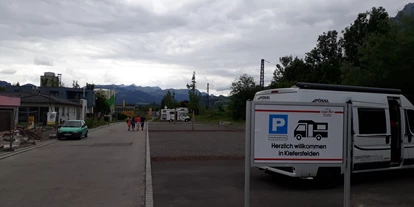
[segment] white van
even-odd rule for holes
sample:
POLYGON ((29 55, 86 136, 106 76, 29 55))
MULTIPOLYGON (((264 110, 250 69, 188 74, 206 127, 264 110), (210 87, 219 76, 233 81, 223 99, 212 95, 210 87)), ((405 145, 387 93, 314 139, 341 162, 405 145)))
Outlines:
MULTIPOLYGON (((337 103, 345 103, 349 101, 352 103, 352 118, 353 152, 352 169, 353 173, 410 168, 414 168, 414 107, 407 98, 403 95, 401 90, 337 85, 307 83, 299 82, 290 88, 282 88, 265 90, 255 93, 254 100, 269 101, 294 102, 314 102, 337 103)), ((293 177, 308 178, 320 178, 324 180, 336 177, 344 172, 340 167, 323 167, 311 164, 304 165, 298 164, 279 164, 276 166, 258 167, 264 170, 282 174, 293 177)))

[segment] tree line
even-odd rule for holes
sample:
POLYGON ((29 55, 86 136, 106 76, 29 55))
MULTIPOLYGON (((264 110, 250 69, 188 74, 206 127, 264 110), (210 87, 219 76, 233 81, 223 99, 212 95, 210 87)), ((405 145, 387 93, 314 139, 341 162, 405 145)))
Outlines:
MULTIPOLYGON (((340 32, 333 30, 322 33, 317 39, 316 46, 305 54, 303 58, 290 55, 279 58, 280 63, 276 67, 271 82, 265 89, 273 88, 290 87, 297 81, 305 82, 362 86, 392 88, 400 88, 410 100, 414 102, 414 84, 413 80, 414 74, 414 61, 413 57, 414 51, 414 19, 410 16, 404 16, 401 12, 394 18, 390 18, 386 10, 382 7, 374 7, 369 11, 358 14, 356 20, 340 32)), ((245 118, 246 100, 252 99, 257 91, 262 90, 251 76, 243 73, 238 80, 232 83, 231 89, 229 109, 231 115, 234 120, 241 120, 245 118)))

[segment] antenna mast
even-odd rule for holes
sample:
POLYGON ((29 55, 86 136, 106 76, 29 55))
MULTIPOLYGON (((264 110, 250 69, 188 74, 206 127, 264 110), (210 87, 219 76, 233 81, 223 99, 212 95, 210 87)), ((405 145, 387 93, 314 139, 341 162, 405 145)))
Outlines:
POLYGON ((263 90, 264 88, 264 59, 261 59, 261 63, 260 76, 260 86, 263 90))
POLYGON ((207 110, 209 107, 209 101, 210 97, 209 90, 209 83, 207 83, 207 110))

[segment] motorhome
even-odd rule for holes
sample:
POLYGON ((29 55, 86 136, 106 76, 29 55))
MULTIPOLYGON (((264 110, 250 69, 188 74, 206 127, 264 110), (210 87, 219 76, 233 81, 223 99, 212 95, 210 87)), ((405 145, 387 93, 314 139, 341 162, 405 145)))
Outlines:
POLYGON ((172 122, 173 121, 177 118, 177 121, 183 121, 187 122, 191 120, 191 119, 187 114, 185 110, 166 109, 162 109, 161 112, 161 120, 172 122))
POLYGON ((175 110, 173 109, 168 109, 166 108, 161 110, 161 115, 160 119, 163 121, 168 121, 170 122, 174 120, 175 110))
MULTIPOLYGON (((414 168, 414 106, 402 93, 400 89, 390 89, 336 85, 307 83, 299 82, 290 88, 279 88, 260 91, 255 94, 254 100, 279 102, 308 102, 331 103, 352 103, 352 116, 351 120, 352 126, 353 149, 352 172, 355 173, 410 168, 414 168)), ((344 173, 344 169, 340 167, 335 168, 322 166, 317 164, 277 164, 277 166, 258 167, 266 171, 278 173, 293 177, 308 178, 335 177, 344 173)), ((324 130, 327 130, 327 126, 322 123, 314 123, 310 121, 303 121, 303 123, 299 123, 294 133, 296 139, 306 139, 316 143, 324 137, 324 130), (321 131, 315 134, 315 130, 321 131)))

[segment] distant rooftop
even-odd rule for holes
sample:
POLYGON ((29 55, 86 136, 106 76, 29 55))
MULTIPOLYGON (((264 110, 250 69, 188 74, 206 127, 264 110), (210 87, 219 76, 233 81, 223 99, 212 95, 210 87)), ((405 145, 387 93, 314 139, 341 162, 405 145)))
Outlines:
POLYGON ((55 104, 69 105, 76 106, 81 106, 81 104, 63 99, 54 96, 50 96, 46 94, 42 93, 18 93, 4 92, 0 92, 0 95, 4 96, 15 97, 20 97, 21 99, 21 103, 26 103, 41 104, 43 103, 50 104, 48 103, 55 104))

